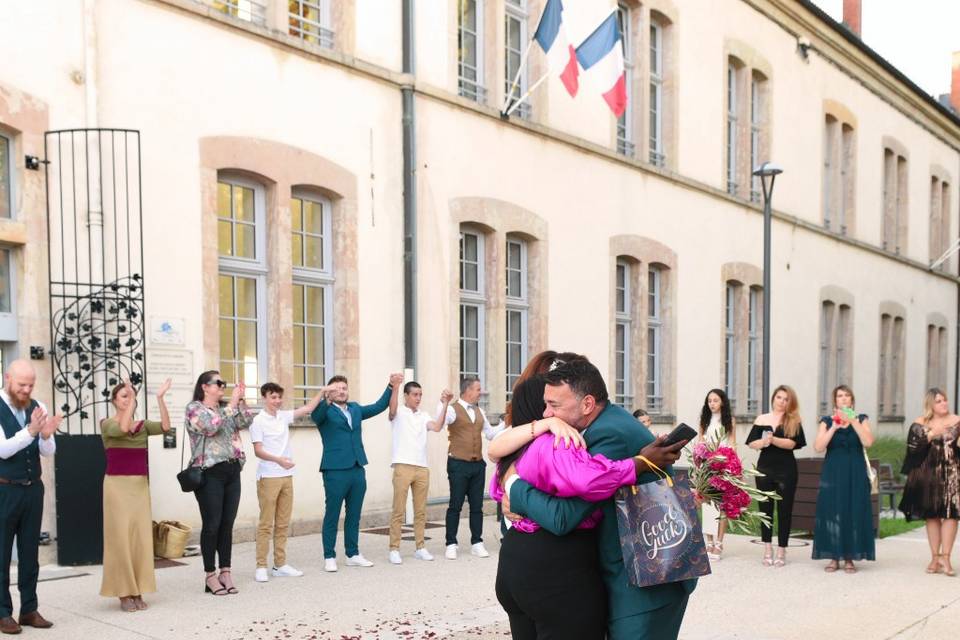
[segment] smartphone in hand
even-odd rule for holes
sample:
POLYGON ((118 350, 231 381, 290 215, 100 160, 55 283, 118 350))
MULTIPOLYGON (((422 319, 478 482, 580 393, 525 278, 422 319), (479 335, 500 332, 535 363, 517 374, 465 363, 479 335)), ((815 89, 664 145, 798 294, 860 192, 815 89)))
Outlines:
POLYGON ((691 427, 684 423, 681 423, 674 428, 666 437, 663 443, 663 446, 668 447, 685 440, 692 440, 697 436, 697 432, 691 427))

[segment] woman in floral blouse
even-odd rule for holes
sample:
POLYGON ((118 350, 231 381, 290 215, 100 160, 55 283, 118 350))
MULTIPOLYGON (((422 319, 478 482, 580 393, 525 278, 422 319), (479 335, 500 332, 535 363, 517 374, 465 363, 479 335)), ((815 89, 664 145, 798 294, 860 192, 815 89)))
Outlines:
POLYGON ((237 593, 231 575, 232 529, 238 511, 241 489, 241 471, 245 458, 239 432, 250 425, 252 417, 243 399, 245 388, 243 382, 235 385, 228 402, 222 402, 226 385, 218 371, 212 370, 201 374, 197 381, 192 401, 185 409, 185 427, 190 436, 192 453, 190 465, 204 468, 204 485, 195 491, 202 519, 201 549, 206 576, 205 591, 217 596, 237 593), (219 576, 216 571, 216 557, 219 556, 219 576))

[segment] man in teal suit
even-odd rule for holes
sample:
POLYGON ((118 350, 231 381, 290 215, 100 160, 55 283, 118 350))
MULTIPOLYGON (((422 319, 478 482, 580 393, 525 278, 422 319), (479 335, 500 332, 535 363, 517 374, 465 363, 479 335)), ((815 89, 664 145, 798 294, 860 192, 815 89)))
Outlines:
MULTIPOLYGON (((656 465, 670 472, 669 464, 676 461, 686 440, 670 447, 662 446, 663 438, 655 438, 650 431, 623 409, 609 402, 605 384, 598 370, 585 359, 561 364, 545 375, 547 383, 544 393, 546 408, 544 417, 559 417, 582 432, 590 453, 603 455, 611 459, 627 459, 640 453, 656 465)), ((624 565, 613 498, 600 503, 604 516, 598 528, 598 550, 609 602, 608 639, 613 640, 664 640, 677 638, 689 596, 696 585, 696 579, 642 588, 630 585, 624 565)), ((515 514, 525 515, 556 535, 564 535, 574 530, 583 519, 597 508, 597 504, 575 498, 567 499, 557 498, 537 490, 514 475, 510 469, 505 483, 508 499, 504 499, 504 509, 515 514)), ((656 480, 657 476, 650 470, 639 477, 640 484, 656 480)))
POLYGON ((364 466, 368 463, 363 446, 361 428, 362 421, 375 416, 387 409, 392 395, 396 397, 403 379, 403 374, 395 373, 390 376, 389 383, 379 399, 374 404, 366 405, 350 402, 347 378, 341 375, 333 376, 328 382, 323 399, 310 415, 320 433, 323 445, 323 452, 320 468, 323 478, 326 500, 322 531, 322 538, 326 572, 337 571, 335 548, 338 524, 342 506, 346 504, 344 540, 348 566, 371 567, 373 563, 364 558, 358 550, 359 523, 366 486, 364 466))

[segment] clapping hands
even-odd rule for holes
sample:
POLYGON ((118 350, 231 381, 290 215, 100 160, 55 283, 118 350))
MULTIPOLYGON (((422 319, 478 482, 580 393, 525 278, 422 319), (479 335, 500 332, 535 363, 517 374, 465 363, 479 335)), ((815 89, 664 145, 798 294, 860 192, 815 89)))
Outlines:
POLYGON ((34 437, 39 434, 43 439, 47 439, 56 433, 63 419, 62 415, 49 416, 42 408, 38 407, 31 413, 30 423, 27 428, 28 432, 34 437))

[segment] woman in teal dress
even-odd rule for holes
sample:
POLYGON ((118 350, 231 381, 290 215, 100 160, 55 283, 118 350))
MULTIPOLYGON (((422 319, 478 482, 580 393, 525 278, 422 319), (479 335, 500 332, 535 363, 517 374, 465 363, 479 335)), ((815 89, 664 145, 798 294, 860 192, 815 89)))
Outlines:
POLYGON ((875 560, 875 545, 870 493, 870 484, 864 451, 873 444, 874 438, 866 415, 852 412, 855 400, 852 390, 847 385, 840 385, 833 390, 834 415, 821 418, 814 447, 817 452, 826 452, 821 474, 817 503, 812 558, 830 560, 824 569, 829 573, 836 572, 842 558, 845 573, 856 573, 855 560, 875 560))

